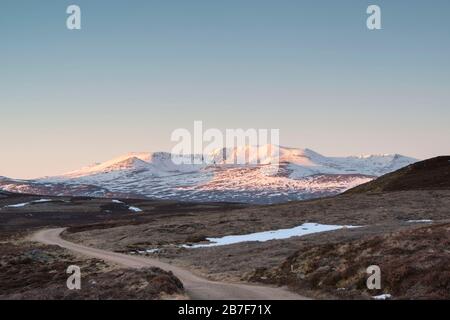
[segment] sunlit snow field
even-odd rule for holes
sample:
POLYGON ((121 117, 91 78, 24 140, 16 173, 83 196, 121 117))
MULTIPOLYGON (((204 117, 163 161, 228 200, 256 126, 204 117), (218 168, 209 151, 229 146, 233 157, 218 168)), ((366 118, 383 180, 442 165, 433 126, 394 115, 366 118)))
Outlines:
POLYGON ((211 247, 235 244, 245 242, 249 242, 253 241, 262 242, 273 240, 287 239, 292 237, 301 236, 317 233, 342 229, 358 228, 360 226, 332 225, 326 225, 314 223, 304 223, 303 225, 288 229, 282 229, 255 233, 244 235, 232 235, 219 238, 207 238, 210 243, 197 244, 193 245, 182 245, 186 248, 200 248, 211 247))

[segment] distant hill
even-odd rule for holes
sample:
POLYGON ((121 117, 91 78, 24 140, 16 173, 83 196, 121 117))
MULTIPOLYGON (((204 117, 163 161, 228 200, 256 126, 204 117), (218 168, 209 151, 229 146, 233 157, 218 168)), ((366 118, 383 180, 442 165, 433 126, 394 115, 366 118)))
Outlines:
POLYGON ((346 194, 377 192, 402 191, 411 190, 450 190, 450 156, 442 156, 415 163, 407 166, 394 172, 384 175, 375 180, 361 185, 347 191, 346 194))

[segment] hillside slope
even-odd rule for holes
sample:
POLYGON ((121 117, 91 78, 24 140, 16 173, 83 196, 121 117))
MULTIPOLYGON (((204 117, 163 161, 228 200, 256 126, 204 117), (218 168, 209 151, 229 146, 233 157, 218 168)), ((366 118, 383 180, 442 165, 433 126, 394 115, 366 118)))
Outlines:
POLYGON ((329 243, 321 245, 310 245, 293 254, 277 267, 271 269, 261 268, 249 276, 249 280, 280 285, 286 285, 295 291, 300 292, 314 288, 320 288, 322 297, 340 297, 345 299, 352 298, 370 298, 375 295, 388 294, 392 295, 394 299, 450 299, 450 254, 448 250, 450 243, 450 223, 443 223, 435 225, 431 225, 374 236, 348 242, 329 243), (382 290, 368 290, 366 286, 366 268, 373 264, 379 265, 382 271, 382 290))
POLYGON ((441 156, 415 163, 391 173, 389 173, 375 180, 361 185, 347 191, 347 194, 379 192, 401 191, 412 190, 450 190, 450 156, 441 156))

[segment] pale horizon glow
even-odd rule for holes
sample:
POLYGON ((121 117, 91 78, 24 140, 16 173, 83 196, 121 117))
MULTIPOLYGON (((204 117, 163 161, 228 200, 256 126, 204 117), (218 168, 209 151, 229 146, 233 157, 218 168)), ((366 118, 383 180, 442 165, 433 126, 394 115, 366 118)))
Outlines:
POLYGON ((382 11, 382 31, 369 31, 366 27, 366 7, 373 2, 362 0, 300 0, 158 1, 138 0, 132 1, 76 0, 82 11, 82 31, 67 31, 65 22, 67 6, 73 1, 47 1, 5 0, 0 11, 0 117, 0 176, 15 178, 31 178, 58 175, 132 152, 170 151, 173 146, 169 136, 177 128, 193 129, 194 120, 202 120, 206 128, 229 129, 243 128, 280 129, 280 144, 287 147, 308 148, 326 156, 345 156, 367 154, 398 154, 421 159, 450 154, 450 53, 449 0, 377 1, 382 11))

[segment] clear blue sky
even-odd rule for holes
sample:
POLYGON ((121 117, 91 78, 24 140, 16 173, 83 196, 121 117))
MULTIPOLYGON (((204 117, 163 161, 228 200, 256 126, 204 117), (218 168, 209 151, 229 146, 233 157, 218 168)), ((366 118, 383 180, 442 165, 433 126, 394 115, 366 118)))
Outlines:
POLYGON ((194 120, 203 120, 206 127, 225 128, 280 128, 282 145, 310 148, 326 155, 345 155, 367 153, 399 153, 420 158, 450 153, 450 0, 398 0, 394 1, 334 0, 176 0, 109 0, 46 0, 40 1, 2 0, 0 7, 0 153, 0 176, 29 177, 57 174, 132 151, 171 150, 170 133, 177 128, 192 128, 194 120), (382 10, 382 31, 369 31, 366 27, 366 9, 369 4, 378 4, 382 10), (66 30, 66 7, 76 3, 82 8, 82 31, 66 30))

